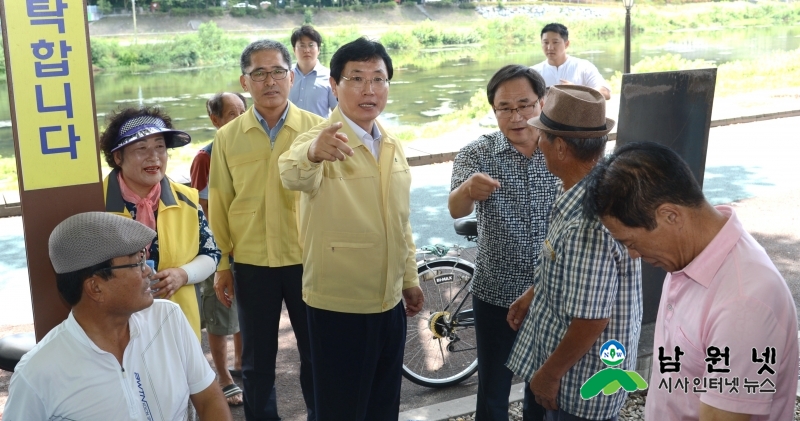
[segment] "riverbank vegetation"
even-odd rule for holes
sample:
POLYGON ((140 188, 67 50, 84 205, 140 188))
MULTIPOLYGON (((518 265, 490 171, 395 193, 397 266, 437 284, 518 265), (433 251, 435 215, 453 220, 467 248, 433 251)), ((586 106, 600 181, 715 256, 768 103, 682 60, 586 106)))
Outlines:
MULTIPOLYGON (((761 59, 733 61, 717 66, 713 63, 703 60, 687 60, 676 54, 668 54, 656 57, 648 57, 632 66, 631 73, 640 73, 697 69, 718 67, 715 91, 715 97, 724 97, 757 90, 776 90, 784 88, 800 87, 800 49, 792 51, 782 52, 773 52, 761 59)), ((612 92, 619 92, 621 87, 622 73, 618 71, 608 80, 612 87, 612 92)))
POLYGON ((124 67, 136 69, 143 67, 161 68, 170 67, 193 67, 202 65, 209 66, 237 63, 242 51, 249 42, 244 38, 229 36, 212 22, 201 24, 196 33, 192 34, 179 36, 165 42, 133 44, 122 46, 118 41, 101 38, 92 38, 90 45, 93 65, 103 69, 110 69, 124 67))
MULTIPOLYGON (((755 59, 729 62, 718 66, 715 101, 724 101, 724 98, 748 92, 754 95, 759 91, 765 91, 800 87, 800 50, 786 52, 777 52, 767 53, 755 59)), ((485 90, 476 91, 467 104, 452 113, 439 117, 436 121, 419 126, 401 126, 392 128, 392 132, 404 141, 423 139, 433 139, 466 127, 474 127, 478 120, 488 115, 491 109, 487 102, 485 90)), ((634 73, 678 70, 717 67, 712 63, 701 60, 686 60, 679 55, 668 54, 657 57, 647 58, 631 66, 634 73)), ((193 147, 180 148, 170 152, 170 173, 188 173, 188 169, 197 149, 202 143, 193 143, 193 147)), ((2 156, 0 160, 0 191, 17 190, 17 181, 14 157, 2 156)), ((609 80, 612 85, 612 92, 620 92, 621 76, 619 72, 609 80)), ((104 173, 109 170, 103 162, 104 173)))
MULTIPOLYGON (((126 43, 103 37, 91 37, 92 64, 99 70, 143 70, 229 65, 238 63, 240 53, 249 41, 241 36, 228 34, 212 21, 201 25, 196 32, 183 35, 144 39, 139 43, 126 43)), ((474 48, 472 54, 481 54, 480 50, 499 48, 507 50, 539 43, 539 29, 546 23, 560 18, 555 14, 546 14, 537 18, 521 15, 511 18, 477 19, 465 19, 463 24, 444 25, 429 21, 411 25, 391 25, 382 32, 380 39, 398 58, 397 67, 419 67, 436 66, 436 61, 419 62, 419 50, 469 44, 484 48, 474 48)), ((698 29, 714 29, 761 25, 787 25, 800 24, 800 3, 782 3, 762 2, 755 4, 744 2, 731 2, 669 6, 637 5, 633 10, 632 28, 634 32, 644 33, 698 29)), ((572 39, 619 36, 623 30, 623 13, 617 8, 597 6, 598 10, 605 10, 604 18, 576 19, 568 21, 572 39)), ((322 46, 322 56, 331 54, 341 45, 361 35, 355 24, 334 29, 319 27, 325 41, 322 46)), ((289 31, 282 35, 274 38, 289 45, 289 31)), ((5 63, 0 61, 0 79, 5 80, 5 63)), ((462 9, 461 13, 473 13, 462 9)), ((429 4, 448 3, 444 1, 429 4)), ((306 12, 317 9, 307 8, 306 12)))
MULTIPOLYGON (((453 64, 457 61, 488 62, 499 54, 539 45, 539 29, 548 17, 534 19, 526 15, 503 19, 472 19, 462 25, 438 25, 434 22, 388 26, 379 38, 390 48, 395 68, 410 71, 431 69, 453 64)), ((117 72, 131 78, 137 78, 135 72, 164 69, 204 66, 238 66, 240 53, 249 41, 243 37, 227 33, 212 22, 202 24, 196 32, 139 44, 125 45, 116 40, 94 37, 91 44, 93 62, 96 67, 117 72)), ((681 30, 692 36, 691 30, 749 25, 784 25, 800 24, 800 3, 760 3, 756 5, 737 2, 681 6, 636 6, 634 28, 640 32, 681 30)), ((715 98, 722 101, 724 97, 742 93, 800 87, 800 50, 784 52, 764 52, 750 60, 733 61, 719 65, 715 98)), ((464 106, 431 122, 420 126, 402 125, 391 130, 403 140, 433 139, 470 125, 489 114, 485 91, 479 89, 464 106)), ((576 42, 592 37, 619 36, 623 14, 616 9, 605 18, 569 21, 571 38, 576 42)), ((688 60, 678 55, 666 54, 655 57, 648 57, 631 66, 634 73, 716 67, 715 63, 699 60, 688 60)), ((344 43, 361 35, 357 25, 331 29, 319 27, 325 39, 322 54, 329 55, 344 43)), ((0 160, 0 191, 16 190, 17 186, 14 157, 2 156, 0 160)), ((170 164, 171 172, 187 168, 196 151, 195 147, 172 151, 170 164)), ((617 72, 609 79, 613 92, 620 92, 621 73, 617 72)), ((735 36, 747 36, 734 33, 717 42, 733 44, 739 41, 735 36)), ((274 39, 289 45, 289 30, 285 35, 274 39)))
MULTIPOLYGON (((710 68, 717 67, 717 76, 715 90, 715 101, 724 101, 724 98, 749 92, 768 91, 800 87, 800 49, 787 52, 772 52, 757 59, 733 61, 719 65, 703 60, 687 60, 676 54, 666 54, 661 56, 645 58, 632 66, 632 73, 656 72, 710 68)), ((441 117, 437 121, 420 126, 404 126, 392 131, 402 140, 415 140, 427 138, 435 138, 465 126, 474 125, 476 121, 486 116, 492 110, 488 103, 485 90, 480 90, 473 95, 468 104, 452 113, 441 117)), ((617 72, 609 81, 612 87, 612 92, 620 92, 622 76, 621 72, 617 72)))
MULTIPOLYGON (((93 38, 91 43, 93 64, 101 69, 132 68, 139 71, 149 68, 191 67, 235 64, 248 41, 240 36, 227 34, 213 22, 201 24, 198 31, 194 33, 129 45, 111 39, 93 38)), ((436 22, 427 21, 413 25, 393 26, 380 34, 380 40, 390 49, 411 53, 410 57, 416 56, 415 52, 424 49, 470 44, 493 48, 511 48, 538 44, 540 28, 546 23, 558 19, 557 8, 536 18, 521 14, 511 18, 469 19, 462 25, 442 25, 436 22)), ((734 2, 696 5, 672 6, 639 6, 633 10, 632 28, 634 32, 643 33, 695 29, 714 29, 758 25, 788 25, 800 23, 800 3, 757 3, 734 2)), ((622 32, 624 16, 617 8, 607 9, 603 17, 568 21, 572 39, 619 36, 622 32)), ((343 44, 361 35, 354 24, 340 29, 331 30, 319 27, 324 39, 322 55, 330 54, 343 44)), ((275 38, 279 41, 289 44, 288 31, 285 35, 275 38)), ((398 65, 415 65, 412 60, 398 65)))

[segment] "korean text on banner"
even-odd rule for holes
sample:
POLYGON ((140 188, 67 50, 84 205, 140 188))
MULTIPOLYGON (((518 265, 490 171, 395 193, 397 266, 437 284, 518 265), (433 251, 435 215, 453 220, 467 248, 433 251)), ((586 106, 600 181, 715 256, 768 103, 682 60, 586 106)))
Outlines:
POLYGON ((78 0, 7 0, 2 2, 6 18, 10 84, 13 90, 12 102, 15 110, 23 189, 32 190, 99 182, 95 119, 92 100, 85 19, 84 1, 78 0))

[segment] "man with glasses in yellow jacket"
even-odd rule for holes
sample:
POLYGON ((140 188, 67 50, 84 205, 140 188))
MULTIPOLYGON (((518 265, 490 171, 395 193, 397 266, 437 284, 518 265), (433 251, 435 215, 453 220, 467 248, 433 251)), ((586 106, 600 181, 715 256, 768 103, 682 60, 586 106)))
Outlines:
POLYGON ((275 383, 275 368, 282 303, 285 302, 294 331, 301 360, 300 382, 310 421, 315 421, 312 378, 306 309, 301 292, 303 271, 301 246, 298 240, 297 219, 295 212, 297 193, 283 188, 278 173, 278 158, 298 136, 323 121, 321 117, 300 109, 287 100, 293 81, 289 51, 280 43, 269 39, 252 42, 242 53, 240 84, 253 98, 253 107, 217 131, 212 154, 209 190, 210 224, 223 254, 215 277, 214 288, 219 300, 228 307, 233 297, 237 298, 240 328, 242 335, 242 377, 244 388, 244 411, 246 420, 278 420, 275 383), (228 255, 235 255, 231 271, 228 255))

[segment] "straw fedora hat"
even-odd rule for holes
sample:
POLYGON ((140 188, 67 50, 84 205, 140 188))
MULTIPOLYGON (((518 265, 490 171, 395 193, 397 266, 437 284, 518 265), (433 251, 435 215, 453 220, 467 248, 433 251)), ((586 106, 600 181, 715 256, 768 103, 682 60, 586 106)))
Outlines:
POLYGON ((615 124, 614 120, 606 117, 605 100, 601 93, 591 88, 579 85, 554 85, 549 90, 545 98, 544 106, 540 115, 528 120, 528 124, 552 135, 575 138, 597 138, 608 134, 613 128, 615 124))

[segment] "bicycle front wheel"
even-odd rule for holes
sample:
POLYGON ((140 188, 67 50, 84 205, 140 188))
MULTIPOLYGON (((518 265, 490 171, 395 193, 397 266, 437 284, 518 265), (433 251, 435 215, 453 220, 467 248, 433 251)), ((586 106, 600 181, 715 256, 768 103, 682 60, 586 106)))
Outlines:
POLYGON ((407 334, 402 375, 414 383, 431 388, 440 388, 458 384, 473 375, 477 370, 477 355, 471 296, 469 289, 474 269, 463 261, 441 260, 418 263, 419 282, 425 297, 423 310, 414 317, 408 319, 407 334))

